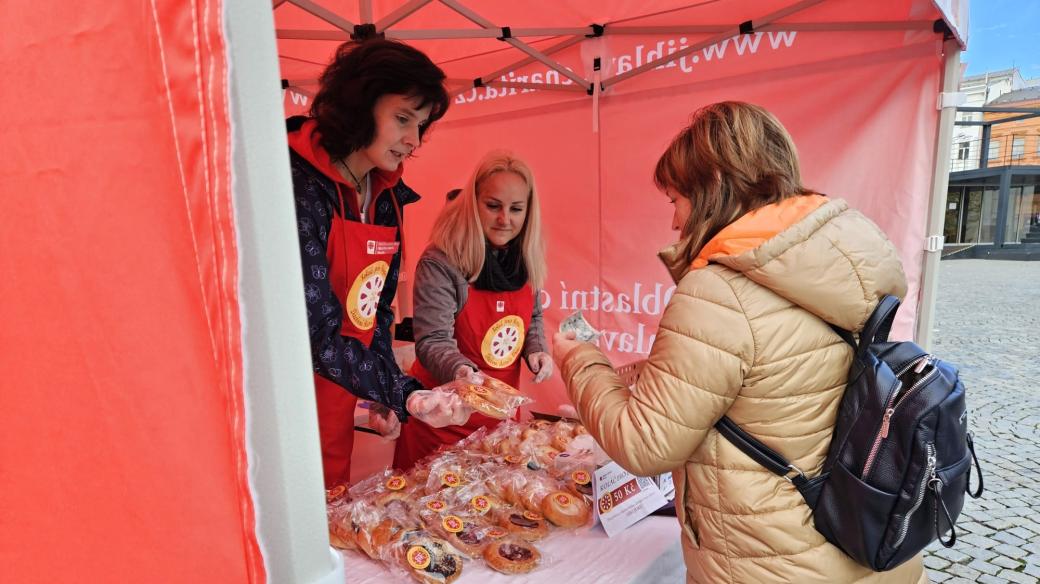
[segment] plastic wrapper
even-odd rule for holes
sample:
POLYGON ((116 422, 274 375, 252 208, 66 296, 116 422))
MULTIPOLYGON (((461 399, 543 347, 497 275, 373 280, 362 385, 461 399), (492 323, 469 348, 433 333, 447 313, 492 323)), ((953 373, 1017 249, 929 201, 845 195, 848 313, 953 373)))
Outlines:
POLYGON ((418 390, 409 395, 407 402, 407 409, 410 414, 427 424, 437 428, 452 425, 461 425, 466 423, 474 409, 465 403, 464 396, 454 389, 455 382, 429 390, 418 390))
POLYGON ((507 574, 525 574, 548 567, 552 562, 535 544, 516 535, 507 535, 509 536, 494 539, 484 547, 481 557, 490 568, 499 572, 507 574))
POLYGON ((464 404, 473 410, 490 417, 502 420, 513 418, 520 406, 532 401, 510 385, 488 376, 482 376, 479 383, 474 382, 476 375, 469 378, 457 379, 435 388, 434 392, 446 392, 458 396, 464 404))
POLYGON ((407 501, 412 498, 411 494, 414 490, 414 484, 410 483, 408 475, 391 469, 384 469, 383 471, 375 473, 352 486, 348 491, 352 499, 365 499, 380 507, 384 507, 394 501, 407 501))
POLYGON ((506 530, 509 534, 531 542, 538 541, 548 536, 549 532, 549 526, 547 521, 541 513, 527 510, 519 506, 509 506, 493 509, 492 514, 495 523, 506 530))
POLYGON ((350 502, 346 511, 339 519, 336 525, 337 535, 344 547, 341 549, 357 549, 374 559, 380 558, 374 544, 373 535, 377 527, 383 519, 383 511, 366 499, 359 499, 350 502))
POLYGON ((449 543, 426 530, 415 530, 402 533, 399 539, 386 547, 383 558, 389 568, 398 574, 406 574, 416 581, 425 584, 449 584, 459 578, 463 571, 463 558, 460 552, 449 543))
POLYGON ((558 527, 572 529, 587 525, 592 517, 592 507, 589 499, 568 489, 559 489, 549 493, 542 498, 540 504, 541 514, 553 524, 558 527))

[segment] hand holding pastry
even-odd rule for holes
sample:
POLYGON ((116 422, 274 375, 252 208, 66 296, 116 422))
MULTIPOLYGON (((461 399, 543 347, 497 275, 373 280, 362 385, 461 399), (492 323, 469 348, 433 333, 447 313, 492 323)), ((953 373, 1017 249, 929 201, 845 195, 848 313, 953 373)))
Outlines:
POLYGON ((413 415, 430 426, 438 428, 453 425, 462 425, 468 420, 473 409, 465 404, 457 393, 442 391, 418 390, 409 395, 405 408, 413 415))

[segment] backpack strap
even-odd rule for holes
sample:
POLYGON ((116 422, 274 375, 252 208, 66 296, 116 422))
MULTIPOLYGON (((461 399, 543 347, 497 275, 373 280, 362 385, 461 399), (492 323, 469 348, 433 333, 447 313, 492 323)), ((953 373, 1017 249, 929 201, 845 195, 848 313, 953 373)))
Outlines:
POLYGON ((900 301, 897 297, 890 295, 885 295, 881 299, 864 326, 860 334, 860 344, 859 351, 861 352, 875 342, 887 342, 896 313, 900 305, 900 301))
POLYGON ((815 509, 817 500, 823 485, 830 473, 824 473, 812 478, 807 477, 803 472, 778 453, 768 447, 744 431, 737 424, 724 415, 714 426, 719 433, 731 443, 753 460, 771 472, 783 478, 794 485, 811 509, 815 509))

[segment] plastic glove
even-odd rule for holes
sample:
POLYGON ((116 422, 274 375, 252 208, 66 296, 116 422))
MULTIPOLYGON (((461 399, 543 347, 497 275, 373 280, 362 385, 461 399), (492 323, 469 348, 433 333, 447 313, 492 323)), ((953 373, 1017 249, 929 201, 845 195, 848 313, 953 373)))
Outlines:
POLYGON ((470 366, 465 364, 460 366, 455 370, 454 377, 455 380, 463 379, 475 384, 481 384, 485 377, 483 373, 475 370, 470 366))
POLYGON ((401 424, 396 414, 381 404, 375 403, 371 403, 368 407, 368 423, 369 427, 376 431, 384 438, 388 440, 395 440, 400 434, 401 424))
POLYGON ((545 352, 537 352, 532 354, 528 358, 528 364, 531 371, 536 374, 533 380, 534 383, 539 383, 549 378, 553 372, 553 361, 551 356, 545 352))
POLYGON ((436 428, 452 425, 461 425, 467 422, 470 415, 474 410, 464 404, 459 396, 455 392, 444 391, 418 390, 411 393, 406 403, 406 408, 409 413, 427 424, 436 428))

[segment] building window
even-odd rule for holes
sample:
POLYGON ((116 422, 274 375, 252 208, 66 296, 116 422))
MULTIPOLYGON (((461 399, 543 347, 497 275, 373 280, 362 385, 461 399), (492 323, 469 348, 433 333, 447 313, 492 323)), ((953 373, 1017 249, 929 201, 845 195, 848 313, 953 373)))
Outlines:
POLYGON ((1025 148, 1024 137, 1014 137, 1012 143, 1012 147, 1011 160, 1020 160, 1024 158, 1025 148))
POLYGON ((957 160, 965 160, 969 157, 970 142, 959 142, 957 149, 957 160))
POLYGON ((990 160, 997 160, 1000 156, 1000 142, 991 141, 989 145, 988 158, 990 160))

